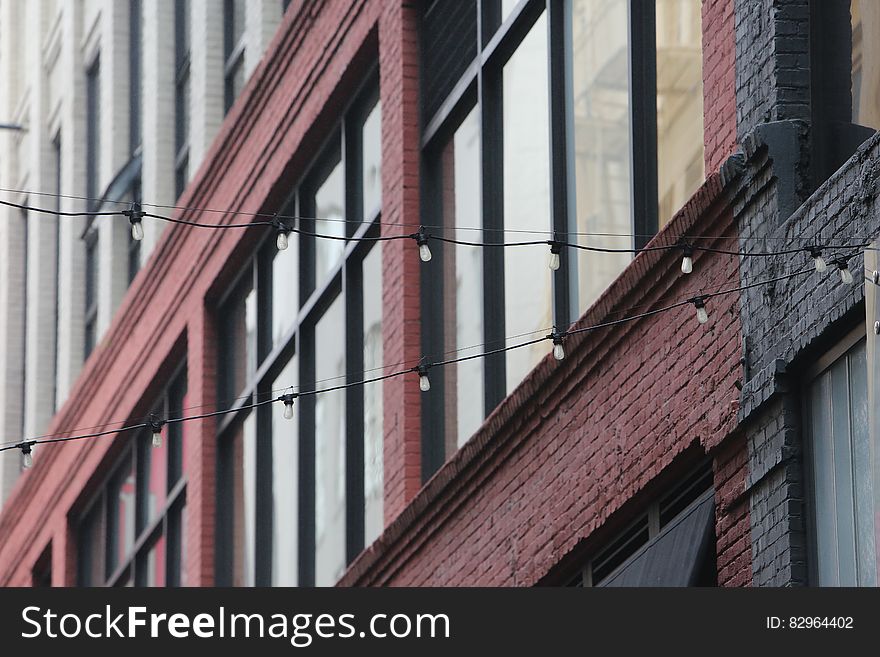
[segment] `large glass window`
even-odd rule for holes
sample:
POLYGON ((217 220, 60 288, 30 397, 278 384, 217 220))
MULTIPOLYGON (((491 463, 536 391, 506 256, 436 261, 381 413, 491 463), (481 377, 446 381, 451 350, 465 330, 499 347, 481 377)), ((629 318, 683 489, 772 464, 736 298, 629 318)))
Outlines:
POLYGON ((175 191, 177 198, 181 195, 189 180, 190 95, 191 91, 190 86, 191 13, 189 0, 175 0, 175 191))
POLYGON ((868 381, 865 339, 861 338, 843 354, 832 354, 821 362, 806 394, 806 419, 813 506, 812 531, 815 559, 812 570, 814 583, 820 586, 855 586, 876 584, 876 559, 873 515, 872 466, 868 411, 868 381))
POLYGON ((872 0, 851 0, 852 48, 852 95, 853 123, 870 127, 876 130, 880 129, 880 42, 871 36, 880 34, 880 4, 872 0))
POLYGON ((225 110, 228 111, 244 86, 244 81, 245 20, 246 6, 245 0, 224 0, 224 50, 225 110))
POLYGON ((299 217, 296 224, 306 235, 290 234, 288 249, 278 252, 274 233, 267 236, 219 308, 219 395, 221 408, 242 409, 225 416, 220 428, 220 454, 217 583, 231 585, 333 585, 362 548, 382 531, 382 386, 373 384, 313 395, 308 394, 382 374, 381 242, 348 240, 348 236, 371 237, 379 236, 381 161, 379 148, 381 115, 374 87, 358 96, 332 134, 329 144, 305 173, 280 214, 299 217), (247 408, 256 401, 275 398, 287 392, 299 393, 292 420, 284 419, 282 405, 247 408), (336 236, 338 240, 317 239, 309 233, 336 236))
MULTIPOLYGON (((549 270, 547 241, 569 241, 597 247, 631 249, 642 245, 681 208, 704 180, 701 29, 700 0, 667 0, 634 4, 626 0, 484 0, 474 6, 437 0, 425 5, 423 17, 423 146, 425 179, 421 220, 430 233, 480 243, 535 241, 535 246, 501 249, 475 249, 479 254, 447 244, 431 244, 444 271, 437 279, 437 261, 424 264, 422 347, 430 361, 444 360, 449 352, 488 351, 548 334, 555 325, 562 331, 594 302, 631 259, 631 255, 562 249, 560 268, 549 270), (466 134, 476 142, 466 149, 463 142, 466 134)), ((462 364, 431 377, 439 383, 423 396, 423 477, 428 477, 456 447, 466 441, 489 412, 549 353, 545 343, 500 354, 491 354, 463 378, 462 364), (465 377, 469 398, 480 402, 463 405, 465 377)))
MULTIPOLYGON (((183 423, 171 423, 163 428, 161 447, 152 446, 152 434, 147 430, 130 440, 106 481, 86 510, 78 526, 78 583, 82 586, 178 586, 187 584, 183 558, 183 517, 186 501, 185 465, 183 461, 183 423)), ((172 377, 172 382, 157 404, 150 409, 160 418, 180 418, 185 405, 186 385, 185 370, 172 377)))

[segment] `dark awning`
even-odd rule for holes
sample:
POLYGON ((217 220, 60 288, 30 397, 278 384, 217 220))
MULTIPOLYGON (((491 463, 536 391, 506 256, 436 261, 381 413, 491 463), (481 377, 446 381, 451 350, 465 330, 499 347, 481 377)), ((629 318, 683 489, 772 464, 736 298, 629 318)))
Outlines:
POLYGON ((598 585, 612 587, 683 587, 695 585, 708 550, 714 550, 714 496, 711 492, 676 518, 613 575, 598 585))

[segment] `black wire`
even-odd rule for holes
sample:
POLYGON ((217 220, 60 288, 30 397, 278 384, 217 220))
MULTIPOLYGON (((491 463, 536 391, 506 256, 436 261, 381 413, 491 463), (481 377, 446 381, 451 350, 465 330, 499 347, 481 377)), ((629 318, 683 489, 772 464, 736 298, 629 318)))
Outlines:
MULTIPOLYGON (((704 300, 794 278, 812 272, 812 267, 800 271, 745 285, 718 291, 705 293, 667 306, 635 315, 590 326, 573 329, 558 333, 563 337, 569 335, 598 330, 645 318, 685 306, 699 300, 704 300)), ((21 440, 17 443, 0 447, 0 452, 43 444, 83 440, 150 427, 151 423, 139 423, 101 432, 57 438, 21 440)), ((558 336, 551 335, 481 353, 433 363, 426 362, 422 365, 427 369, 458 363, 505 352, 536 344, 558 336)), ((381 376, 310 391, 296 393, 295 397, 311 396, 336 391, 402 376, 419 371, 418 366, 381 376)), ((168 419, 164 423, 175 423, 236 413, 284 400, 284 395, 242 406, 191 416, 168 419)), ((845 262, 859 253, 852 253, 838 258, 835 263, 845 262)))
POLYGON ((0 200, 0 205, 3 205, 27 211, 53 215, 76 217, 87 216, 116 216, 120 215, 120 211, 94 211, 68 212, 34 207, 3 200, 0 200))

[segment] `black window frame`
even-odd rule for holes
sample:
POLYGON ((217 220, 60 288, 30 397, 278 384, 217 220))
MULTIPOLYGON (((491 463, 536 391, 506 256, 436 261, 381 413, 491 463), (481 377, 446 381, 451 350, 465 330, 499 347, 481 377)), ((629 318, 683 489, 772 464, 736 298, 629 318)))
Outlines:
MULTIPOLYGON (((113 460, 113 464, 80 514, 76 523, 77 563, 77 582, 79 586, 91 586, 94 577, 93 564, 84 556, 93 554, 94 546, 89 523, 96 520, 100 526, 98 533, 101 543, 100 586, 146 586, 147 558, 158 540, 165 538, 166 586, 179 586, 184 556, 182 552, 182 519, 186 509, 187 474, 182 466, 183 441, 181 423, 170 423, 165 427, 166 453, 166 499, 151 521, 145 516, 143 491, 145 460, 150 453, 152 436, 150 430, 143 430, 125 441, 113 460), (116 564, 115 557, 111 558, 111 548, 116 545, 114 535, 115 525, 111 492, 114 485, 130 468, 133 473, 135 493, 133 512, 135 528, 132 547, 128 555, 116 564), (171 472, 179 473, 176 479, 172 479, 171 472)), ((151 409, 159 418, 181 417, 188 383, 186 366, 182 363, 170 378, 170 382, 151 409)))
MULTIPOLYGON (((378 71, 374 66, 342 115, 341 120, 328 131, 329 136, 284 204, 281 215, 299 217, 296 227, 307 232, 324 232, 314 219, 313 193, 339 161, 345 177, 346 236, 350 238, 333 269, 316 284, 315 238, 299 236, 299 308, 296 320, 276 346, 272 346, 272 261, 276 251, 274 231, 256 240, 253 255, 218 302, 218 407, 233 409, 218 422, 217 546, 215 579, 218 586, 232 585, 235 560, 233 541, 232 490, 233 468, 231 442, 252 412, 256 412, 255 569, 253 580, 256 587, 272 584, 273 542, 271 407, 247 409, 247 405, 282 393, 271 390, 274 380, 296 356, 299 390, 315 389, 315 327, 333 303, 342 298, 346 320, 345 355, 346 382, 361 381, 363 364, 363 319, 362 262, 374 248, 382 248, 381 242, 358 240, 380 235, 381 207, 362 209, 360 128, 378 102, 378 71), (227 307, 242 300, 241 292, 253 286, 257 302, 256 367, 240 390, 231 390, 224 364, 234 362, 234 348, 221 319, 230 316, 227 307)), ((315 395, 296 400, 294 421, 298 423, 299 448, 297 533, 298 547, 298 587, 315 585, 315 503, 317 482, 315 468, 315 395)), ((349 564, 364 549, 364 386, 354 386, 345 390, 345 561, 349 564)))
MULTIPOLYGON (((427 226, 443 225, 439 154, 466 115, 475 108, 479 113, 481 137, 481 208, 483 233, 477 233, 485 243, 500 241, 504 224, 502 79, 504 67, 541 17, 547 15, 547 47, 550 165, 549 185, 550 213, 548 224, 535 230, 547 231, 547 240, 565 241, 569 233, 577 231, 568 145, 567 71, 571 65, 567 0, 521 0, 502 22, 501 0, 470 0, 477 3, 477 54, 432 116, 422 116, 422 223, 427 226)), ((643 247, 659 229, 657 103, 656 5, 629 0, 629 88, 631 131, 631 186, 632 248, 643 247)), ((443 370, 432 371, 432 390, 422 395, 422 479, 426 482, 447 458, 443 370)), ((443 353, 443 278, 435 270, 445 245, 435 240, 430 245, 436 256, 431 263, 421 263, 422 353, 430 356, 443 353)), ((484 344, 496 346, 505 344, 504 249, 483 249, 484 344)), ((553 323, 566 328, 577 318, 577 262, 565 248, 560 254, 561 267, 552 274, 553 323)), ((497 352, 484 358, 484 418, 506 397, 506 354, 497 352)))
POLYGON ((143 62, 142 43, 143 30, 142 25, 142 0, 129 0, 129 151, 133 155, 141 148, 142 140, 142 113, 141 108, 143 91, 142 60, 143 62))

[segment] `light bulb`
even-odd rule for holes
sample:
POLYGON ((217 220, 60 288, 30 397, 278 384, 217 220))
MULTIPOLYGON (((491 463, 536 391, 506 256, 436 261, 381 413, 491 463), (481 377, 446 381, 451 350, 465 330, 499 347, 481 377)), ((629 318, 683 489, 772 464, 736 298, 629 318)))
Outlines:
POLYGON ((561 361, 565 359, 565 353, 564 348, 561 342, 554 343, 553 351, 553 355, 556 360, 561 361))
POLYGON ((551 271, 555 271, 559 270, 561 263, 560 256, 558 252, 551 251, 549 258, 548 265, 551 271))
POLYGON ((286 231, 281 230, 277 234, 276 242, 276 246, 279 251, 283 251, 287 249, 289 244, 288 235, 286 231))
POLYGON ((294 414, 293 409, 294 405, 292 399, 288 400, 285 400, 284 404, 284 408, 283 415, 284 419, 289 420, 293 419, 294 414))
POLYGON ((700 324, 704 324, 708 322, 708 315, 705 306, 698 306, 696 310, 697 319, 700 324))
POLYGON ((827 263, 825 259, 820 255, 814 257, 815 270, 820 273, 825 272, 827 268, 827 263))
POLYGON ((682 260, 681 269, 682 273, 687 274, 692 273, 693 269, 693 260, 691 256, 684 256, 682 260))
POLYGON ((432 253, 429 246, 426 242, 419 244, 419 256, 422 262, 429 262, 432 258, 432 253))
POLYGON ((872 271, 871 279, 872 283, 876 285, 880 285, 880 271, 876 270, 872 271))
POLYGON ((33 463, 33 457, 29 447, 25 453, 24 451, 23 464, 23 468, 27 469, 28 468, 32 467, 33 463))
POLYGON ((144 238, 144 231, 143 226, 141 221, 135 221, 131 223, 131 235, 133 240, 138 241, 142 241, 144 238))
POLYGON ((162 445, 162 438, 161 429, 154 428, 152 434, 152 448, 160 448, 162 445))
POLYGON ((842 283, 847 285, 851 285, 854 281, 852 274, 848 268, 844 265, 840 267, 840 274, 842 283))
POLYGON ((430 390, 431 386, 427 373, 420 373, 419 378, 419 387, 422 392, 427 392, 430 390))

